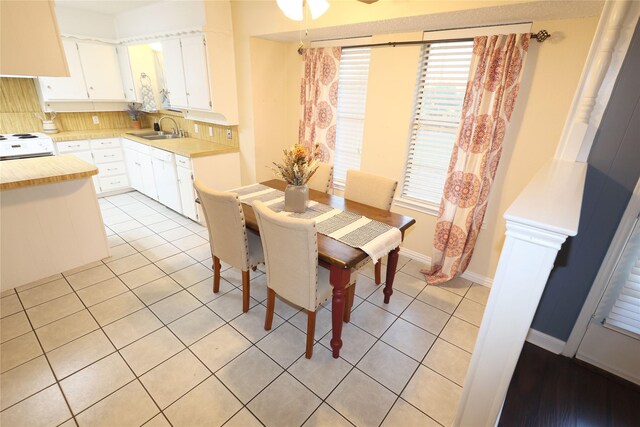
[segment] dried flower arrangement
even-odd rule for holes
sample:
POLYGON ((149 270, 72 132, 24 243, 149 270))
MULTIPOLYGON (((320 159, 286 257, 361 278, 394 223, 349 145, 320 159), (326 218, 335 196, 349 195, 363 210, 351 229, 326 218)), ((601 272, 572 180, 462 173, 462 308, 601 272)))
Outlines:
POLYGON ((132 121, 138 121, 144 113, 145 112, 141 110, 142 104, 138 103, 129 103, 128 106, 127 112, 129 116, 132 121))
POLYGON ((313 152, 309 153, 305 147, 298 143, 288 149, 283 150, 284 155, 282 163, 272 163, 276 166, 271 168, 275 175, 285 180, 288 184, 297 186, 306 184, 316 171, 320 163, 317 159, 319 153, 318 149, 319 145, 317 143, 313 152))

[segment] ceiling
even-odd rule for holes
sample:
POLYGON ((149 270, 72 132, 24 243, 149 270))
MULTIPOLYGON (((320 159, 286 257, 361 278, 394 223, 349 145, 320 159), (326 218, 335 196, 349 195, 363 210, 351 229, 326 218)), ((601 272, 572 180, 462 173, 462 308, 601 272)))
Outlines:
POLYGON ((115 15, 152 4, 161 2, 161 0, 55 0, 55 4, 58 6, 83 10, 98 13, 110 15, 115 15))
MULTIPOLYGON (((309 29, 309 39, 313 41, 350 38, 368 36, 378 34, 400 33, 418 31, 434 31, 438 30, 518 23, 563 19, 580 18, 600 15, 604 2, 599 0, 589 1, 574 1, 534 0, 534 1, 483 8, 391 19, 365 22, 339 26, 309 29)), ((296 42, 300 40, 300 31, 271 34, 264 34, 260 37, 276 41, 287 42, 296 42)))

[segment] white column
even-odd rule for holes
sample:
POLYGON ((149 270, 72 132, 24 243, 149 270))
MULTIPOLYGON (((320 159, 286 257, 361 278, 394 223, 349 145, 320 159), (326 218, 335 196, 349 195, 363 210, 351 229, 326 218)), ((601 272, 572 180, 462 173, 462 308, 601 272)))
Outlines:
POLYGON ((506 223, 506 238, 466 378, 454 425, 459 426, 494 426, 498 418, 517 362, 539 302, 560 247, 567 237, 577 234, 586 167, 584 163, 567 162, 554 160, 542 169, 505 213, 506 223))

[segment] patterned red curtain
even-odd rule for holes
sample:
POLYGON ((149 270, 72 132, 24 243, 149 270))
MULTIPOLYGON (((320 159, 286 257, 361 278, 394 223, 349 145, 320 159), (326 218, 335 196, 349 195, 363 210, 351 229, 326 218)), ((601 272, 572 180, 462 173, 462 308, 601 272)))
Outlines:
POLYGON ((500 159, 504 137, 513 113, 520 86, 521 77, 530 39, 530 33, 475 37, 470 74, 463 105, 461 123, 451 157, 433 242, 434 254, 431 269, 422 271, 428 284, 443 283, 464 272, 470 263, 486 210, 489 195, 500 159))
POLYGON ((338 78, 341 53, 341 48, 335 47, 333 48, 310 48, 304 50, 304 72, 301 82, 300 95, 301 117, 299 121, 299 143, 311 150, 315 144, 319 144, 320 161, 332 164, 335 147, 337 106, 338 98, 338 78))

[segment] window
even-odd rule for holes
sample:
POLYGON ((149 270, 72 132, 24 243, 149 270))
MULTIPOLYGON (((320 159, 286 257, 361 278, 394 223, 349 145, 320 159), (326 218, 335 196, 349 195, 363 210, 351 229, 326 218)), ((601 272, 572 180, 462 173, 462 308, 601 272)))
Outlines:
POLYGON ((417 76, 416 93, 404 179, 399 204, 424 210, 433 213, 437 213, 440 202, 454 143, 457 135, 472 55, 473 40, 461 40, 459 41, 435 42, 423 45, 417 76))
POLYGON ((371 48, 345 48, 342 51, 339 70, 338 97, 336 133, 334 160, 333 187, 339 189, 344 189, 347 169, 360 169, 361 151, 365 118, 365 109, 371 48))

